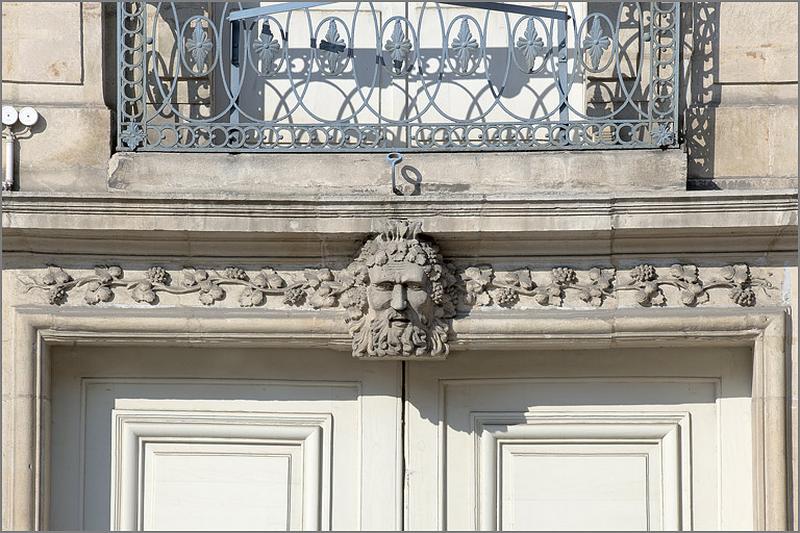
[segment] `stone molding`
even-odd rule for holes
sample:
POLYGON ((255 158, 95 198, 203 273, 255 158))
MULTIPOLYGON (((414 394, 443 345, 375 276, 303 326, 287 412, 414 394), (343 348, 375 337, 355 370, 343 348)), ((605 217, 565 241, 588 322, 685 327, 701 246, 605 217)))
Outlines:
POLYGON ((453 334, 453 321, 469 315, 475 308, 589 308, 618 307, 623 293, 634 293, 635 306, 648 307, 694 307, 710 303, 712 293, 727 291, 726 306, 755 307, 759 290, 770 301, 770 292, 776 289, 766 277, 753 273, 747 264, 735 264, 719 268, 716 275, 705 276, 694 264, 675 264, 667 268, 641 263, 619 276, 615 268, 598 266, 582 270, 567 266, 553 266, 548 269, 526 267, 502 271, 492 265, 447 263, 435 241, 421 232, 421 223, 390 219, 383 230, 367 239, 345 269, 307 268, 300 274, 266 267, 254 272, 236 265, 212 270, 194 265, 172 272, 160 265, 129 275, 118 265, 98 265, 91 274, 71 274, 58 265, 51 265, 37 278, 22 274, 19 278, 24 293, 35 291, 43 294, 52 306, 64 305, 71 295, 80 295, 84 304, 92 306, 115 304, 115 300, 149 306, 160 306, 162 296, 170 295, 173 305, 213 306, 231 297, 243 308, 292 309, 305 308, 320 312, 341 307, 346 313, 345 322, 352 337, 353 356, 359 358, 404 359, 442 359, 448 355, 453 334), (607 303, 611 299, 618 300, 614 306, 607 303))
POLYGON ((325 260, 349 257, 354 251, 354 241, 377 229, 386 218, 404 218, 422 221, 427 232, 435 233, 443 249, 490 257, 529 257, 624 254, 657 255, 672 253, 712 254, 734 250, 762 255, 764 251, 797 253, 797 192, 678 192, 667 196, 637 195, 614 197, 603 195, 574 196, 439 194, 412 197, 344 196, 274 197, 270 198, 194 195, 185 198, 154 194, 147 197, 120 193, 87 195, 17 192, 3 195, 3 247, 5 253, 94 254, 111 257, 133 254, 145 257, 176 257, 215 258, 207 263, 242 262, 258 247, 260 257, 273 255, 311 263, 321 261, 319 241, 325 241, 325 260))
MULTIPOLYGON (((644 149, 640 150, 581 150, 514 152, 500 151, 431 153, 405 152, 397 171, 418 177, 420 194, 452 193, 493 194, 522 192, 535 183, 537 191, 550 192, 585 191, 621 194, 638 191, 680 192, 686 188, 687 158, 680 150, 644 149)), ((283 193, 286 189, 286 177, 291 176, 292 191, 296 194, 325 195, 351 194, 355 195, 392 196, 391 171, 383 154, 321 152, 309 158, 300 153, 270 153, 270 164, 265 166, 261 154, 244 152, 239 154, 132 152, 115 154, 109 161, 107 190, 148 194, 157 193, 191 194, 227 191, 239 195, 283 193), (180 176, 180 179, 164 179, 164 176, 180 176), (217 177, 225 175, 224 185, 217 177)), ((134 129, 124 132, 136 136, 142 132, 134 129)))
MULTIPOLYGON (((269 346, 346 349, 348 343, 337 313, 324 317, 302 312, 295 319, 274 311, 253 314, 252 310, 232 310, 225 316, 211 309, 159 308, 149 310, 130 308, 22 306, 13 308, 12 364, 15 377, 13 389, 8 391, 10 411, 18 414, 9 421, 7 436, 10 445, 3 462, 9 497, 4 500, 4 528, 18 530, 46 529, 47 476, 46 459, 53 443, 41 427, 49 427, 50 382, 48 376, 54 344, 110 345, 116 343, 140 345, 195 345, 199 340, 224 346, 269 346)), ((607 346, 658 347, 694 345, 747 346, 753 350, 754 468, 755 530, 783 530, 787 528, 788 508, 786 449, 787 346, 786 342, 788 309, 775 307, 762 309, 711 309, 701 312, 696 309, 657 309, 647 313, 617 310, 575 311, 540 314, 512 311, 497 313, 478 313, 455 324, 459 339, 458 348, 491 351, 500 348, 517 350, 595 348, 607 346)))
POLYGON ((45 294, 50 305, 64 305, 71 295, 80 294, 85 305, 113 304, 118 297, 134 304, 159 306, 162 296, 170 295, 173 305, 212 306, 227 299, 231 291, 240 308, 310 308, 318 312, 339 307, 346 312, 345 322, 352 336, 352 356, 359 358, 400 359, 444 359, 449 353, 454 321, 468 315, 476 308, 498 307, 503 308, 603 308, 611 298, 620 301, 624 292, 634 292, 636 305, 646 307, 692 307, 709 303, 713 292, 727 291, 727 306, 755 307, 759 290, 768 298, 775 287, 766 277, 755 275, 747 264, 733 264, 719 269, 716 276, 705 276, 695 264, 674 264, 667 269, 640 263, 619 277, 614 267, 596 266, 582 270, 562 265, 536 269, 529 266, 502 271, 490 264, 457 265, 446 260, 435 240, 422 233, 422 223, 398 219, 385 220, 383 229, 367 238, 345 269, 306 268, 301 275, 266 267, 254 272, 236 265, 212 270, 195 265, 185 267, 178 273, 158 264, 141 273, 127 276, 121 265, 97 265, 91 274, 71 274, 58 265, 50 265, 38 279, 25 275, 19 277, 24 293, 35 291, 45 294))
POLYGON ((297 258, 297 263, 321 262, 319 241, 325 241, 325 259, 350 256, 354 251, 354 241, 377 229, 386 218, 406 218, 422 221, 427 232, 435 233, 443 249, 487 257, 554 256, 595 255, 690 253, 697 257, 734 250, 763 257, 763 252, 785 252, 797 255, 797 191, 739 192, 712 191, 675 193, 657 197, 592 195, 578 196, 440 194, 406 197, 346 196, 273 197, 269 198, 195 195, 180 197, 154 194, 150 196, 123 194, 40 194, 20 191, 3 195, 3 249, 4 253, 94 254, 112 258, 132 253, 137 256, 215 258, 207 263, 240 262, 255 248, 261 257, 297 258))
MULTIPOLYGON (((372 225, 365 227, 361 220, 374 221, 392 217, 423 220, 428 231, 443 231, 449 229, 433 222, 437 219, 531 217, 546 222, 562 224, 561 229, 587 227, 575 222, 588 218, 613 218, 621 228, 652 227, 652 216, 662 215, 683 217, 669 225, 691 226, 694 218, 704 215, 734 215, 735 219, 717 220, 718 224, 733 222, 748 227, 759 219, 741 219, 741 213, 756 214, 774 213, 780 217, 768 225, 797 224, 796 212, 798 205, 796 191, 789 189, 781 191, 700 191, 673 193, 666 195, 637 194, 621 195, 537 195, 433 194, 405 197, 371 195, 283 196, 276 194, 266 197, 196 194, 189 197, 166 195, 40 193, 20 191, 3 192, 3 227, 14 228, 38 227, 69 228, 77 225, 93 230, 95 217, 107 224, 97 229, 136 229, 136 219, 163 217, 168 224, 158 226, 160 230, 182 230, 207 231, 211 228, 192 226, 190 222, 200 215, 206 219, 225 218, 248 221, 250 225, 246 230, 252 232, 254 221, 275 221, 294 219, 298 225, 295 231, 302 230, 304 220, 346 220, 353 231, 373 231, 372 225)), ((344 230, 339 224, 329 228, 319 228, 320 232, 336 233, 344 230)), ((560 229, 547 225, 543 230, 560 229)))
MULTIPOLYGON (((450 262, 446 266, 453 276, 453 282, 447 286, 458 316, 466 315, 476 308, 518 308, 522 297, 534 308, 609 308, 608 302, 622 292, 633 292, 640 307, 693 307, 708 304, 711 292, 726 291, 729 306, 754 307, 759 303, 759 293, 771 304, 775 287, 766 276, 754 273, 746 263, 724 266, 715 277, 701 277, 701 269, 692 264, 676 264, 665 268, 642 263, 626 272, 619 273, 612 267, 596 267, 586 270, 561 265, 548 269, 523 268, 512 271, 498 271, 492 264, 457 266, 450 262), (573 292, 584 305, 570 305, 566 302, 567 292, 573 292), (677 290, 678 294, 668 296, 664 290, 667 286, 677 290)), ((301 308, 319 310, 349 307, 341 301, 344 294, 358 285, 345 269, 305 268, 302 274, 265 267, 259 271, 249 271, 237 266, 218 268, 187 267, 179 271, 169 271, 163 266, 154 266, 142 273, 128 274, 119 266, 96 266, 93 274, 74 276, 60 266, 48 265, 44 274, 34 277, 24 274, 18 278, 25 292, 40 292, 52 306, 70 303, 94 305, 111 304, 124 292, 133 303, 154 306, 160 305, 160 293, 179 297, 181 305, 212 306, 233 298, 241 308, 301 308), (80 296, 80 301, 72 302, 71 296, 80 296)))

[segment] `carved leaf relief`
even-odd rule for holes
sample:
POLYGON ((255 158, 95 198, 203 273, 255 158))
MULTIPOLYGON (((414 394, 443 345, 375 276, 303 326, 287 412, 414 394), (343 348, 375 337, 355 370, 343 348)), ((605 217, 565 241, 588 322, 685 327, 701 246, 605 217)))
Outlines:
POLYGON ((342 309, 354 340, 354 354, 358 357, 408 358, 446 356, 451 320, 469 314, 474 308, 557 307, 581 305, 602 308, 625 292, 633 292, 635 302, 642 307, 678 306, 693 307, 709 303, 711 292, 726 291, 729 303, 744 307, 756 306, 759 292, 765 296, 775 289, 767 278, 756 276, 747 264, 735 264, 716 270, 718 277, 703 276, 703 268, 689 264, 675 264, 667 268, 643 263, 618 276, 614 268, 595 267, 583 270, 561 265, 544 272, 526 268, 497 272, 492 264, 457 267, 444 261, 435 242, 421 234, 420 224, 394 220, 386 230, 367 240, 350 266, 339 270, 326 267, 305 269, 302 273, 280 273, 269 266, 251 273, 239 266, 227 266, 220 271, 189 266, 175 272, 156 264, 138 275, 127 275, 120 266, 97 266, 91 274, 75 277, 59 266, 50 264, 38 280, 24 275, 19 280, 25 291, 41 291, 51 305, 63 305, 76 290, 87 305, 111 304, 123 292, 135 303, 154 306, 160 304, 159 295, 171 295, 171 301, 194 297, 199 305, 213 306, 228 299, 231 294, 241 308, 255 308, 267 306, 309 307, 316 310, 342 309))

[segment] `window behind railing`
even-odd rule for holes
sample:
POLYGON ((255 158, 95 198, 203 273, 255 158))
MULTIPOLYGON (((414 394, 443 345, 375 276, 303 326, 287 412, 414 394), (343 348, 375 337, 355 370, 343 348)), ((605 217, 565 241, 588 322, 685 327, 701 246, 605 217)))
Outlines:
POLYGON ((118 149, 146 151, 411 151, 586 149, 669 147, 677 144, 680 31, 679 2, 480 2, 466 6, 461 2, 229 2, 122 2, 118 4, 118 149))

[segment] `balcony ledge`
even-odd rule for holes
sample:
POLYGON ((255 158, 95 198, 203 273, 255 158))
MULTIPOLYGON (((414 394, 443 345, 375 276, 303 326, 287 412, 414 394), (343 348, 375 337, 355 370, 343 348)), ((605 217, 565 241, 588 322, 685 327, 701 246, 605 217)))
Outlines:
MULTIPOLYGON (((410 182, 418 182, 420 194, 439 193, 461 195, 465 193, 497 196, 525 193, 557 193, 624 194, 632 192, 677 192, 686 190, 687 160, 682 150, 626 150, 543 152, 413 153, 407 153, 398 168, 398 182, 411 188, 410 182)), ((391 170, 385 154, 375 153, 285 154, 116 153, 109 164, 108 189, 115 192, 136 193, 204 194, 211 193, 264 197, 291 192, 301 196, 373 195, 383 199, 391 198, 391 170)))
POLYGON ((767 192, 689 192, 657 194, 543 196, 534 194, 497 196, 434 194, 402 198, 386 195, 380 198, 361 195, 299 198, 285 194, 259 199, 214 195, 194 195, 189 199, 170 194, 101 194, 3 193, 3 252, 66 254, 150 255, 208 257, 304 257, 311 261, 322 257, 349 256, 364 236, 375 230, 388 218, 408 218, 422 221, 425 232, 437 235, 437 240, 454 254, 522 256, 568 255, 583 256, 640 253, 670 254, 731 252, 785 253, 797 258, 797 191, 767 192))

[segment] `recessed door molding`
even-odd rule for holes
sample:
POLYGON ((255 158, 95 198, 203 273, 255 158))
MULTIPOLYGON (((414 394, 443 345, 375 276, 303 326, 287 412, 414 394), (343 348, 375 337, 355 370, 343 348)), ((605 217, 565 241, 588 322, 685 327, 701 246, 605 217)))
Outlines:
POLYGON ((543 411, 520 413, 475 413, 472 424, 478 443, 478 515, 476 521, 482 531, 503 531, 499 500, 506 490, 506 481, 503 477, 503 457, 507 456, 541 453, 568 455, 570 448, 589 456, 610 453, 625 457, 637 454, 646 456, 648 472, 657 479, 650 494, 651 517, 657 517, 657 523, 648 524, 648 529, 671 531, 691 530, 691 499, 690 418, 688 413, 582 412, 569 410, 547 412, 543 411), (561 448, 550 451, 557 443, 561 448), (588 451, 589 445, 593 445, 596 450, 588 451))
MULTIPOLYGON (((269 412, 187 409, 197 403, 186 401, 145 401, 139 402, 159 407, 172 403, 172 409, 138 409, 130 405, 118 405, 112 410, 111 528, 115 530, 139 531, 153 528, 146 518, 146 506, 153 501, 147 490, 153 462, 147 460, 160 453, 186 453, 199 442, 205 446, 204 453, 226 453, 224 448, 235 446, 255 448, 263 455, 286 456, 289 461, 290 487, 302 487, 301 491, 289 490, 286 530, 330 531, 331 426, 333 422, 331 413, 289 415, 269 412), (301 479, 293 479, 301 472, 301 479)), ((129 404, 133 400, 120 400, 129 404)))
MULTIPOLYGON (((8 461, 5 468, 6 500, 14 529, 46 529, 49 451, 50 347, 65 344, 106 345, 207 345, 253 347, 329 348, 350 351, 350 336, 341 329, 338 312, 324 317, 309 312, 290 316, 280 313, 186 309, 74 308, 55 309, 50 306, 22 306, 12 308, 10 348, 13 352, 13 389, 8 392, 12 417, 4 422, 8 461)), ((545 315, 529 311, 483 314, 477 312, 457 322, 458 338, 452 350, 523 349, 569 349, 618 347, 745 346, 753 350, 753 410, 755 522, 753 529, 786 530, 789 506, 787 489, 786 438, 788 433, 786 375, 788 308, 758 308, 754 309, 673 309, 638 311, 579 311, 545 315)))

